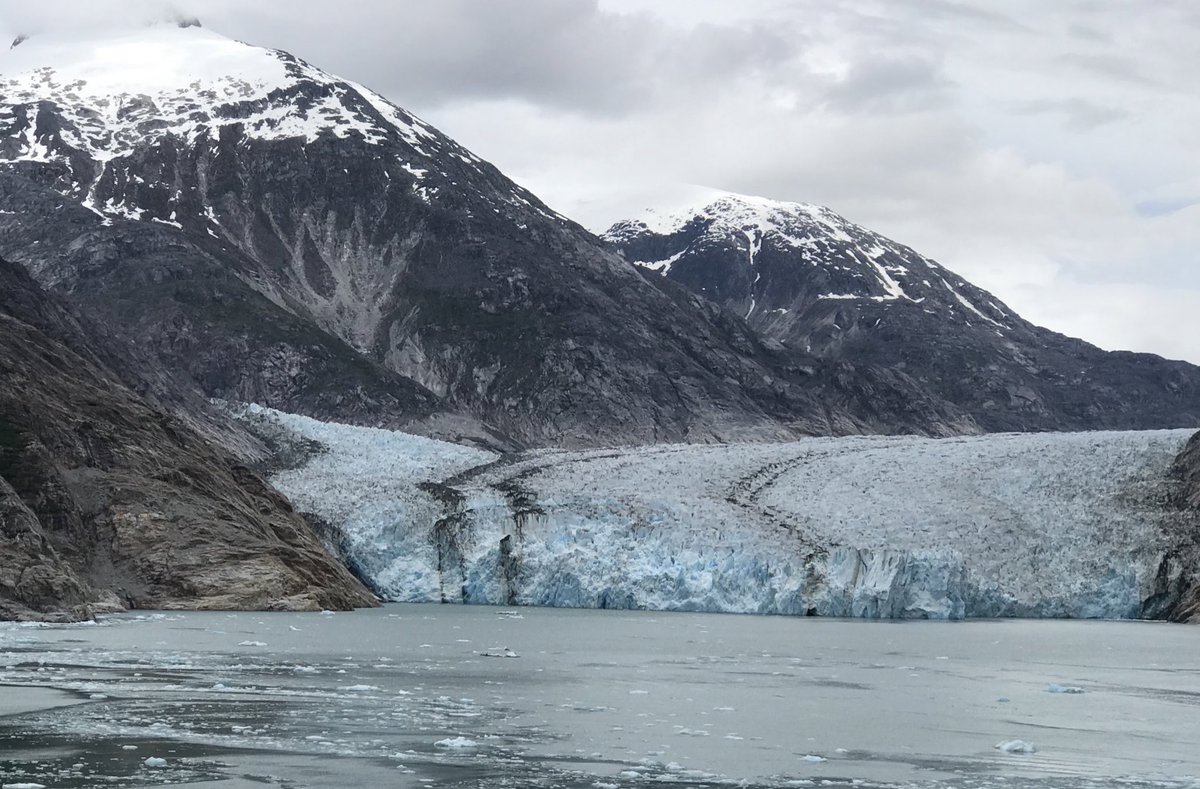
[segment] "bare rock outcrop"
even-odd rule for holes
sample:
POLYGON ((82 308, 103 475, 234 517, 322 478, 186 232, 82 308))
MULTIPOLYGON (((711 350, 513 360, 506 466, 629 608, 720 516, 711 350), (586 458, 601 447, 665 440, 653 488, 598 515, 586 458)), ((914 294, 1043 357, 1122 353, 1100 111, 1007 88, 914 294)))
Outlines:
MULTIPOLYGON (((1189 442, 1177 459, 1175 466, 1175 473, 1182 483, 1178 495, 1178 503, 1183 509, 1196 511, 1200 519, 1200 433, 1197 433, 1189 442)), ((1175 618, 1185 621, 1200 623, 1200 589, 1195 589, 1189 599, 1177 610, 1175 618)))
POLYGON ((103 360, 106 354, 79 331, 79 322, 60 301, 43 292, 19 266, 0 261, 0 618, 83 618, 97 607, 297 610, 342 609, 376 604, 375 598, 323 549, 309 527, 282 496, 235 458, 129 389, 103 360))

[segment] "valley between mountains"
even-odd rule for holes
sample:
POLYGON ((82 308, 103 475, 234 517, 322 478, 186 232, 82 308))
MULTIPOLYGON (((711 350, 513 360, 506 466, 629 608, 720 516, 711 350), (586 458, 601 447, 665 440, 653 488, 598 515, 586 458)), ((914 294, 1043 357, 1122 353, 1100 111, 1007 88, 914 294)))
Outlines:
POLYGON ((1189 618, 1200 616, 1200 438, 1200 367, 1147 354, 1110 352, 1037 326, 940 264, 821 207, 715 191, 618 222, 599 236, 561 215, 466 148, 365 86, 329 74, 291 54, 234 41, 198 26, 166 24, 94 36, 31 36, 0 53, 0 618, 76 619, 123 608, 345 609, 390 600, 721 611, 876 618, 997 616, 1189 618))

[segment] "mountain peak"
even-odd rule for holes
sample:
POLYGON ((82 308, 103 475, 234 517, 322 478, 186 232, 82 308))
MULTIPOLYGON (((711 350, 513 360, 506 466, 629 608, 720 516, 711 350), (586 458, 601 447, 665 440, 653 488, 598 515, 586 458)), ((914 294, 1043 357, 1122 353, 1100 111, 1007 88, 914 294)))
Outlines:
POLYGON ((740 232, 757 230, 762 233, 781 230, 781 226, 799 217, 805 217, 832 226, 847 222, 827 208, 807 203, 791 202, 700 187, 689 187, 681 199, 658 207, 647 207, 637 216, 614 224, 603 234, 609 241, 618 242, 628 236, 647 232, 665 236, 677 234, 693 223, 703 223, 717 231, 729 231, 740 232))
MULTIPOLYGON (((1011 325, 1012 316, 996 299, 909 248, 862 227, 821 206, 710 190, 695 192, 686 207, 645 211, 640 217, 615 223, 602 237, 635 264, 678 281, 730 308, 770 335, 812 347, 808 323, 797 324, 797 317, 813 310, 837 312, 849 303, 886 305, 907 304, 956 324, 979 324, 999 335, 1011 325)), ((844 318, 828 318, 836 333, 846 326, 844 318)))
POLYGON ((221 130, 235 125, 248 140, 302 139, 310 143, 325 135, 343 139, 354 135, 371 145, 397 140, 420 161, 443 149, 478 165, 480 160, 438 134, 433 128, 358 83, 337 78, 285 52, 253 46, 200 27, 193 18, 177 18, 172 23, 86 33, 58 33, 35 37, 18 47, 0 54, 0 119, 0 131, 9 128, 7 144, 0 144, 0 160, 50 162, 82 154, 101 164, 127 155, 152 140, 174 139, 189 144, 221 140, 221 130), (38 123, 38 116, 48 102, 63 119, 52 127, 38 123))
POLYGON ((137 28, 110 29, 99 32, 51 32, 30 37, 20 45, 0 55, 0 71, 6 91, 36 94, 39 98, 54 99, 55 87, 61 87, 63 97, 72 96, 81 101, 108 95, 156 95, 193 86, 213 87, 215 83, 239 77, 258 84, 277 83, 287 75, 282 64, 271 51, 249 46, 203 28, 187 19, 169 25, 164 23, 137 28))

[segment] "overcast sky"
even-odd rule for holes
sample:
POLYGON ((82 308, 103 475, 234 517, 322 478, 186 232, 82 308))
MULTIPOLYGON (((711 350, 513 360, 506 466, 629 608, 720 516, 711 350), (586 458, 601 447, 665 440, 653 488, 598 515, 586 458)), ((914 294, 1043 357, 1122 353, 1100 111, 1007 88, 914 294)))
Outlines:
MULTIPOLYGON (((1033 321, 1109 348, 1144 350, 1200 363, 1200 3, 1193 0, 556 0, 255 0, 182 0, 174 6, 197 16, 210 29, 257 44, 282 48, 339 75, 362 82, 436 125, 540 195, 550 205, 595 230, 674 193, 674 184, 695 184, 781 199, 819 203, 922 252, 994 293, 1033 321)), ((61 24, 89 24, 162 5, 151 0, 7 1, 0 4, 0 34, 61 24)))

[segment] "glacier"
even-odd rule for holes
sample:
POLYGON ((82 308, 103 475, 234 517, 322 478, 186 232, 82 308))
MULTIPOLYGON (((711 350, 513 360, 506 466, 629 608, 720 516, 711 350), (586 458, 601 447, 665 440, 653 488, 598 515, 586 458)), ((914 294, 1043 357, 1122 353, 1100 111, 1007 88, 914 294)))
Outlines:
POLYGON ((902 437, 815 438, 777 444, 663 445, 578 451, 540 450, 505 456, 393 431, 333 424, 252 406, 242 411, 326 448, 302 466, 277 473, 271 480, 298 508, 340 528, 345 550, 378 591, 392 601, 641 609, 872 618, 958 619, 980 617, 1162 618, 1198 581, 1200 527, 1198 515, 1171 508, 1168 469, 1194 431, 1005 434, 945 439, 902 437))

